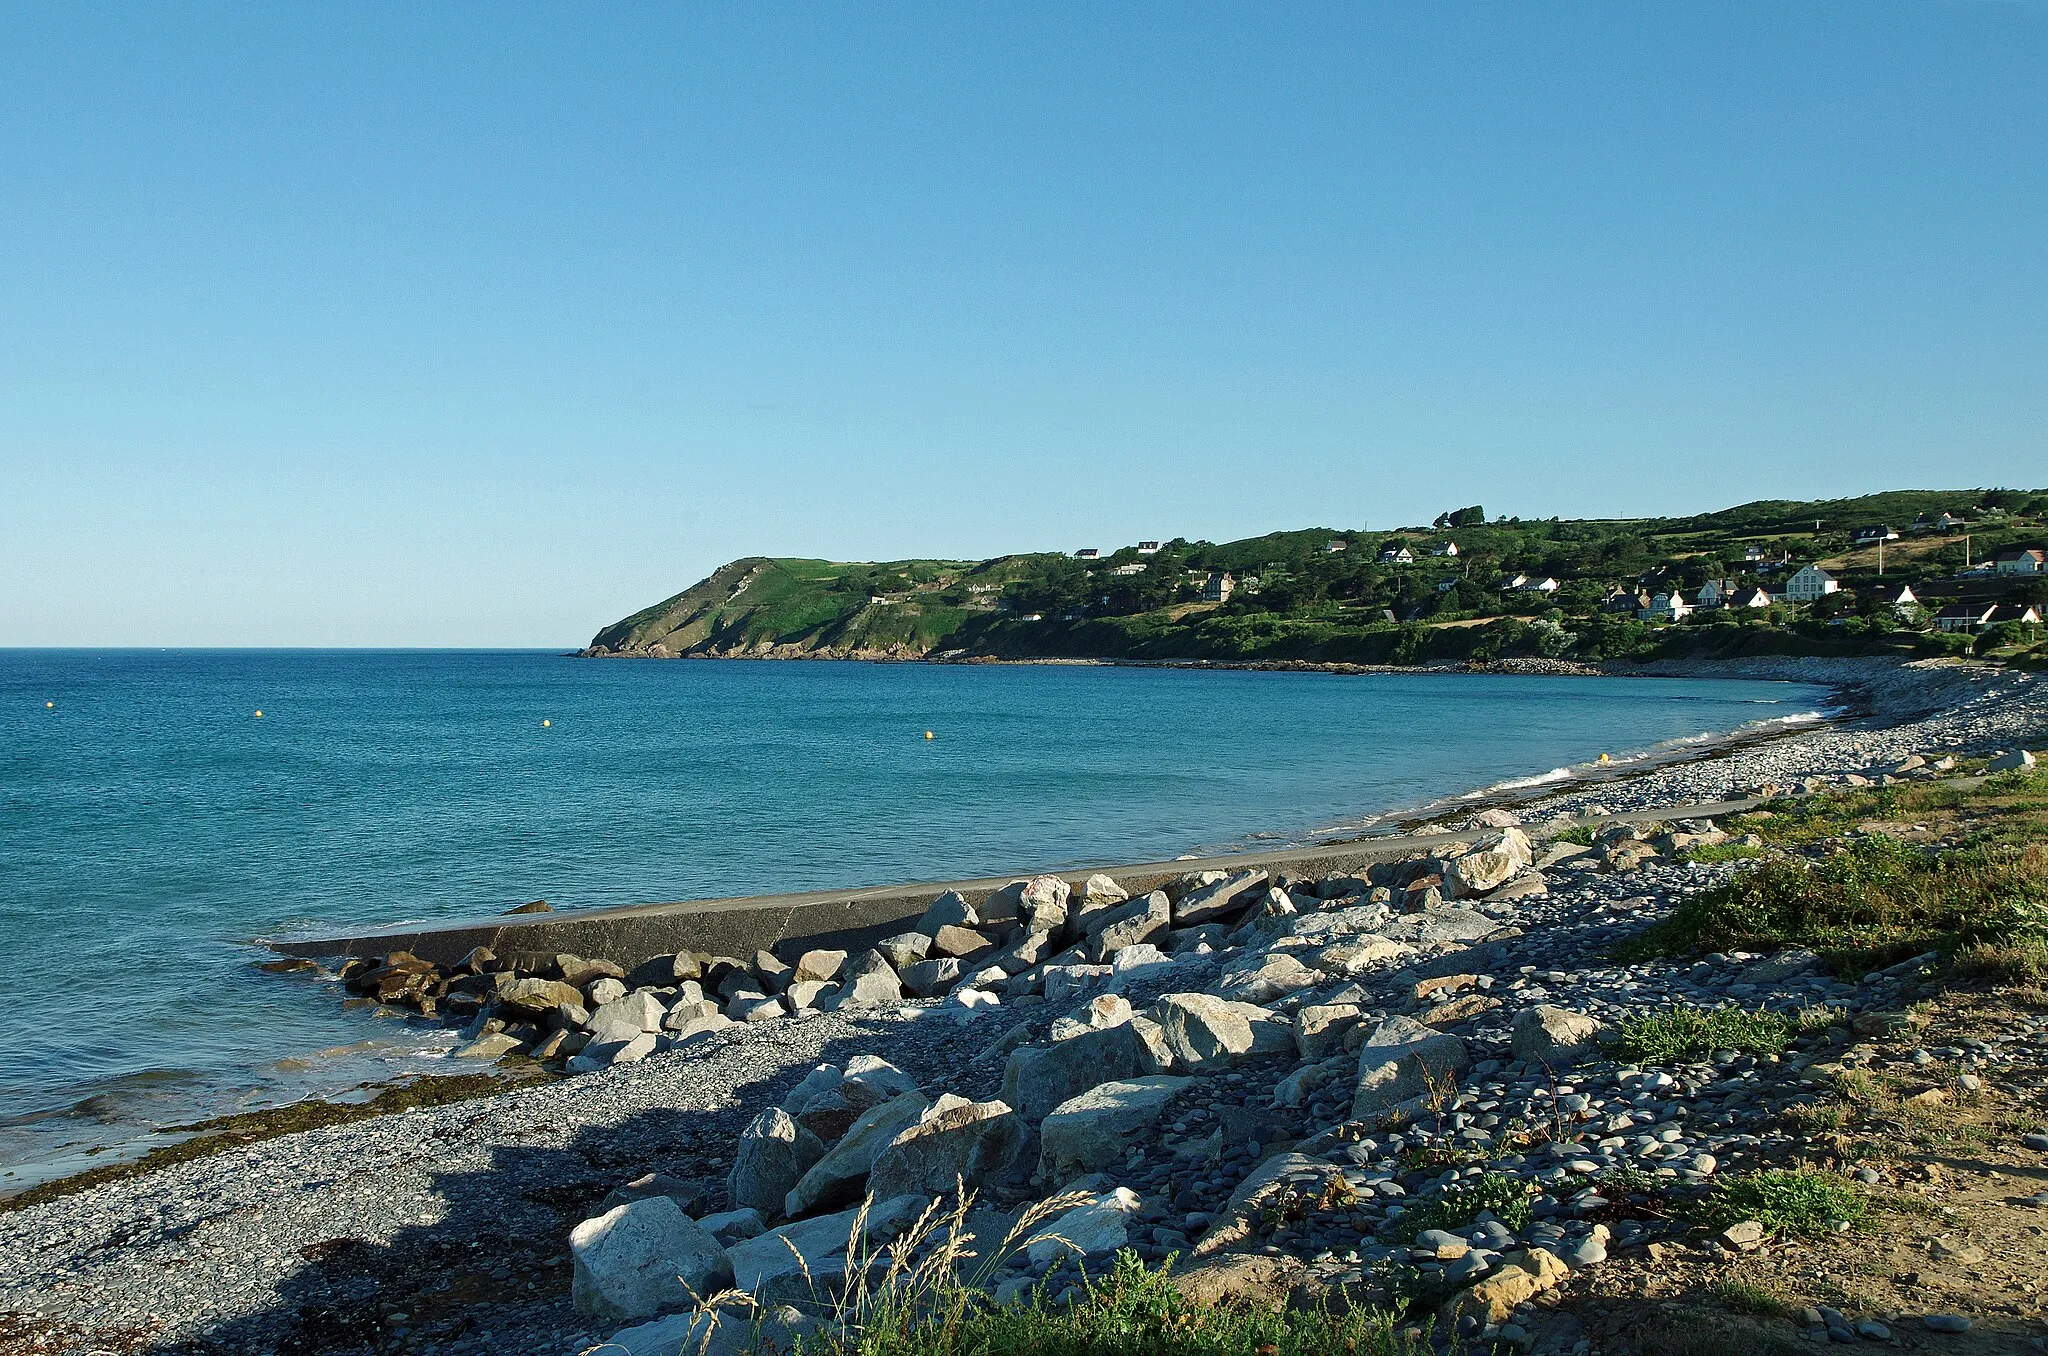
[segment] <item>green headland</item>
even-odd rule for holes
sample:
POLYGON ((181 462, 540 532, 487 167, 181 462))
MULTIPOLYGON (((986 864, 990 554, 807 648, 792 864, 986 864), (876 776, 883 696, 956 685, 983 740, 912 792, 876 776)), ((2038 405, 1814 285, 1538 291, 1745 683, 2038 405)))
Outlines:
POLYGON ((1425 524, 1386 530, 1313 527, 1221 543, 1175 538, 971 560, 920 559, 854 563, 752 556, 726 564, 689 589, 600 630, 584 654, 652 657, 1074 659, 1416 665, 1536 658, 1588 661, 1778 653, 1993 654, 2027 663, 2042 658, 2040 613, 2048 609, 2048 490, 1903 490, 1830 501, 1764 500, 1684 518, 1527 520, 1464 506, 1425 524))

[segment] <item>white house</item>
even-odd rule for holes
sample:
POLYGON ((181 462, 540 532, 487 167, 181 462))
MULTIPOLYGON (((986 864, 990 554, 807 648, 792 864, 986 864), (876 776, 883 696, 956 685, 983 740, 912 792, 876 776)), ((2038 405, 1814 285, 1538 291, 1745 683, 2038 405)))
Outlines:
POLYGON ((1891 541, 1899 539, 1899 534, 1885 525, 1861 528, 1855 534, 1854 541, 1859 545, 1869 545, 1884 541, 1891 541))
POLYGON ((1784 589, 1784 597, 1793 603, 1811 603, 1826 595, 1836 592, 1839 587, 1838 582, 1818 565, 1808 564, 1791 576, 1784 589))
POLYGON ((1697 604, 1700 608, 1713 609, 1723 606, 1734 589, 1731 581, 1723 579, 1708 579, 1697 592, 1697 604))
POLYGON ((1992 562, 1996 573, 2002 575, 2038 575, 2048 571, 2048 553, 2038 547, 2004 552, 1995 555, 1992 562))
POLYGON ((1074 558, 1088 560, 1098 559, 1100 555, 1099 548, 1082 548, 1074 552, 1074 558))
POLYGON ((1393 545, 1382 549, 1378 554, 1378 562, 1384 564, 1413 564, 1415 558, 1412 552, 1404 545, 1393 545))
POLYGON ((1743 558, 1746 563, 1760 563, 1768 557, 1764 547, 1758 544, 1751 544, 1745 547, 1743 558))
POLYGON ((1110 573, 1115 576, 1131 576, 1145 572, 1147 568, 1147 564, 1143 562, 1129 562, 1112 568, 1110 573))
POLYGON ((1762 609, 1770 607, 1774 600, 1769 592, 1760 587, 1753 586, 1737 592, 1730 606, 1741 609, 1762 609))
POLYGON ((1650 606, 1640 611, 1639 618, 1643 620, 1666 620, 1676 622, 1684 620, 1694 609, 1678 592, 1656 594, 1653 598, 1650 606))
POLYGON ((1560 586, 1559 582, 1555 578, 1546 577, 1538 579, 1526 579, 1516 586, 1519 592, 1552 593, 1557 591, 1560 586))
POLYGON ((1228 601, 1237 586, 1233 576, 1227 572, 1210 572, 1203 586, 1203 600, 1207 602, 1222 603, 1228 601))
POLYGON ((1529 577, 1522 574, 1516 574, 1504 580, 1501 586, 1501 592, 1510 592, 1522 589, 1529 583, 1529 577))
POLYGON ((1976 631, 1989 624, 1991 617, 1998 611, 1997 604, 1987 601, 1973 602, 1959 602, 1943 608, 1935 617, 1935 625, 1940 631, 1966 634, 1976 631))
POLYGON ((1157 541, 1140 541, 1135 548, 1139 554, 1145 555, 1156 554, 1161 548, 1161 543, 1157 541))
POLYGON ((1907 608, 1919 606, 1920 601, 1908 585, 1900 585, 1895 588, 1880 589, 1875 596, 1879 605, 1890 608, 1895 612, 1903 613, 1907 608))
POLYGON ((1445 541, 1431 550, 1432 556, 1454 558, 1459 555, 1459 549, 1455 541, 1445 541))
POLYGON ((1348 541, 1343 539, 1331 539, 1325 543, 1324 551, 1329 554, 1342 553, 1348 549, 1348 541))

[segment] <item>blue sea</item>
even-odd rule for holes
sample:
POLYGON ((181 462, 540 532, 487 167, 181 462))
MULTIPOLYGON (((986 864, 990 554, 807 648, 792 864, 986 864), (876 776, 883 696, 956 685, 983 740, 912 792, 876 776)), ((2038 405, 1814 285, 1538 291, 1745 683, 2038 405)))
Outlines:
POLYGON ((0 1192, 135 1138, 137 1130, 348 1087, 437 1064, 447 1033, 343 1010, 334 984, 256 972, 260 938, 353 925, 472 916, 543 898, 559 909, 1145 860, 1352 833, 1388 812, 1491 786, 1560 780, 1596 756, 1655 753, 1761 722, 1810 719, 1828 705, 1824 689, 1758 682, 1408 674, 1359 676, 1087 666, 585 661, 537 651, 0 651, 0 943, 16 997, 0 1013, 0 1192))

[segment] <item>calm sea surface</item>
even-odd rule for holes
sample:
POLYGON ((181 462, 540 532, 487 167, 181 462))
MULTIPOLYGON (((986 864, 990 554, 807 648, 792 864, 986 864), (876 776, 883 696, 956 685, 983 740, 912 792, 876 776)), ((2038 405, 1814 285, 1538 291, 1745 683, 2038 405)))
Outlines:
POLYGON ((1358 677, 1095 667, 580 661, 538 652, 0 651, 0 943, 16 996, 0 1010, 0 1163, 26 1180, 35 1164, 157 1124, 323 1091, 420 1065, 447 1037, 341 1009, 331 985, 253 972, 254 938, 340 925, 472 915, 543 897, 559 908, 995 873, 1045 866, 1135 860, 1309 836, 1450 794, 1824 708, 1823 690, 1757 682, 1405 675, 1358 677))

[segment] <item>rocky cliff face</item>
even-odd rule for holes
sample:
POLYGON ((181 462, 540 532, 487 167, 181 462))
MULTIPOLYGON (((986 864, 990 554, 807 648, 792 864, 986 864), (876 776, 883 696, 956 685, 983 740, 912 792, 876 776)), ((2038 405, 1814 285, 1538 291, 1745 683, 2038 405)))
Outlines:
POLYGON ((879 598, 845 567, 819 561, 782 560, 754 557, 731 562, 689 589, 601 630, 581 654, 591 657, 688 657, 917 659, 936 649, 972 613, 922 590, 879 598))

